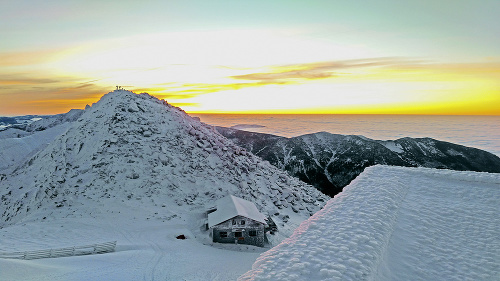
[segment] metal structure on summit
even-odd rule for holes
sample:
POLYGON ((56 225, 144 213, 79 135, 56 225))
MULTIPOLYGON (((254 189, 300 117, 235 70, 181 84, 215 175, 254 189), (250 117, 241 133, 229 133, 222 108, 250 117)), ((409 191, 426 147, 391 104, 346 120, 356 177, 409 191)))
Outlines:
POLYGON ((125 90, 124 87, 134 87, 132 86, 121 86, 117 85, 116 88, 117 92, 119 90, 125 90))

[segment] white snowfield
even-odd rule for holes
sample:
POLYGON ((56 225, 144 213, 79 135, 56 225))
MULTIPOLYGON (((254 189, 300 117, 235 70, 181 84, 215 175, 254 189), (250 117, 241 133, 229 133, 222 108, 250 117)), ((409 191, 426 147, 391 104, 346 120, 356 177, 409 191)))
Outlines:
POLYGON ((291 237, 260 256, 254 264, 253 269, 238 279, 242 280, 500 280, 500 174, 494 174, 430 169, 375 166, 367 169, 341 193, 329 201, 323 209, 301 224, 291 237))
POLYGON ((184 220, 174 218, 169 221, 153 220, 146 221, 116 213, 116 217, 96 218, 59 218, 46 222, 29 222, 0 229, 0 244, 3 248, 1 252, 26 251, 77 246, 97 242, 117 240, 116 251, 111 253, 53 258, 26 260, 0 258, 0 280, 5 281, 69 281, 98 280, 107 281, 142 280, 236 280, 238 276, 249 270, 257 257, 267 249, 250 246, 238 245, 210 245, 210 240, 202 238, 200 233, 189 230, 184 220), (182 233, 188 238, 182 241, 175 238, 182 233))

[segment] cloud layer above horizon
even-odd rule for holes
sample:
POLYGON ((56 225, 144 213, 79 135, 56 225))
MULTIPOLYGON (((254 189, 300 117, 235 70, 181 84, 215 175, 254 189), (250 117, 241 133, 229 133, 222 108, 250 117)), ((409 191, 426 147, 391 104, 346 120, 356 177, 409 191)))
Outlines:
POLYGON ((346 1, 311 1, 300 3, 285 1, 255 2, 213 1, 210 5, 203 1, 145 1, 138 3, 115 1, 54 1, 42 4, 37 1, 23 0, 0 5, 0 115, 41 114, 61 113, 73 108, 82 108, 118 85, 139 92, 148 92, 192 112, 297 113, 460 114, 500 115, 500 22, 496 19, 500 11, 500 1, 482 1, 389 1, 354 3, 346 1))

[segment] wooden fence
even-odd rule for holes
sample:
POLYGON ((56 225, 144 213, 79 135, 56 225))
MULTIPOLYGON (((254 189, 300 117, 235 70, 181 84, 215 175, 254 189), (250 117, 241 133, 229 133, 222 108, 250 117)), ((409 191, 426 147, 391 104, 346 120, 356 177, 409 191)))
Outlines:
POLYGON ((0 253, 0 258, 13 259, 22 259, 29 260, 33 259, 50 258, 83 255, 98 254, 107 253, 115 251, 117 241, 111 241, 113 242, 108 242, 89 245, 63 248, 43 250, 30 251, 18 252, 4 253, 0 253))

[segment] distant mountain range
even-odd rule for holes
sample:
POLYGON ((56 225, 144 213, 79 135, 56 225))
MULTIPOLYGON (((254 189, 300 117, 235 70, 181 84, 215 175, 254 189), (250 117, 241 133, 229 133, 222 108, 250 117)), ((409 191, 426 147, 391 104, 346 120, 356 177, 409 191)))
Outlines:
POLYGON ((482 150, 428 138, 403 138, 391 141, 374 140, 362 136, 333 134, 325 132, 310 134, 289 138, 266 134, 243 131, 231 128, 217 127, 218 131, 224 136, 240 146, 307 183, 311 184, 327 195, 332 196, 338 193, 355 178, 367 167, 378 164, 413 167, 423 167, 464 171, 466 170, 484 172, 500 173, 500 158, 493 154, 482 150))
MULTIPOLYGON (((29 115, 10 117, 0 117, 0 131, 8 129, 15 129, 26 132, 41 131, 55 126, 64 123, 76 121, 79 117, 83 114, 84 110, 78 109, 73 109, 66 113, 54 115, 29 115)), ((27 135, 22 132, 20 136, 27 135)))
POLYGON ((1 117, 0 115, 0 131, 5 130, 8 128, 14 128, 25 129, 27 125, 35 121, 42 120, 40 119, 49 118, 53 116, 51 115, 23 115, 25 116, 5 117, 1 117))
MULTIPOLYGON (((500 173, 500 157, 482 150, 428 138, 405 138, 389 141, 374 140, 362 136, 350 135, 341 135, 322 132, 289 138, 274 135, 250 132, 237 129, 251 127, 256 125, 241 125, 233 128, 215 127, 219 133, 241 147, 305 182, 311 184, 326 195, 333 196, 338 193, 367 167, 379 164, 398 166, 418 167, 500 173)), ((42 149, 68 126, 76 121, 91 108, 87 106, 86 110, 73 109, 67 113, 49 116, 30 115, 0 118, 0 124, 4 129, 0 134, 0 149, 0 155, 5 161, 0 164, 0 174, 8 174, 28 156, 34 155, 38 150, 42 149), (34 134, 38 132, 44 132, 44 134, 34 134)), ((192 118, 197 122, 199 118, 192 118)))

